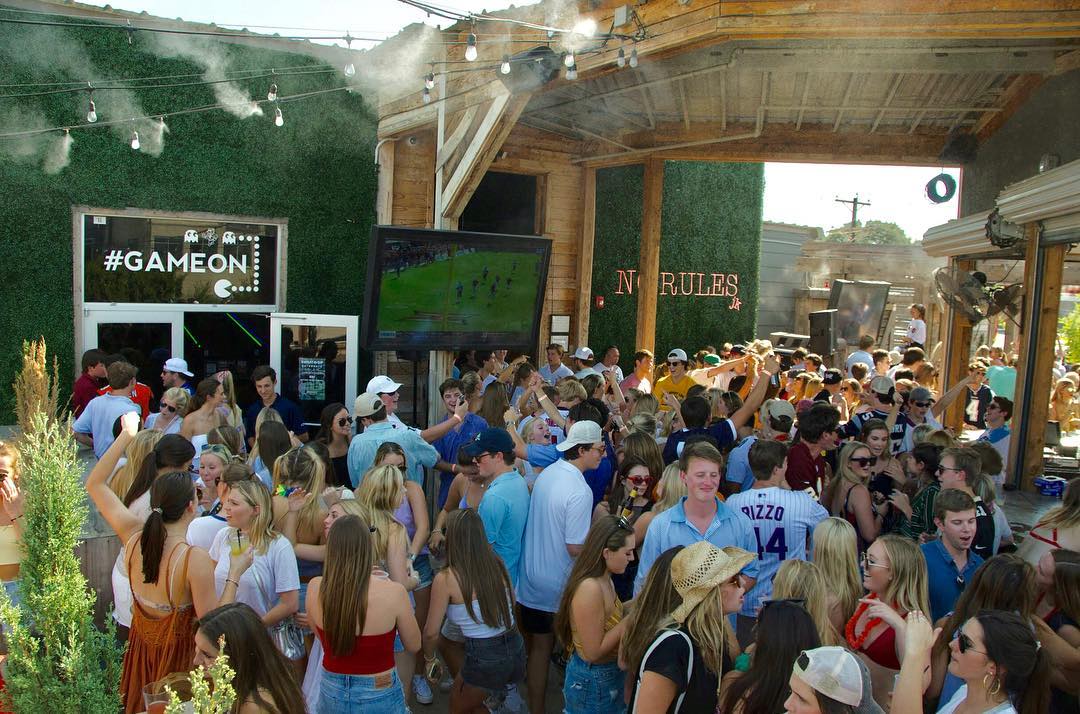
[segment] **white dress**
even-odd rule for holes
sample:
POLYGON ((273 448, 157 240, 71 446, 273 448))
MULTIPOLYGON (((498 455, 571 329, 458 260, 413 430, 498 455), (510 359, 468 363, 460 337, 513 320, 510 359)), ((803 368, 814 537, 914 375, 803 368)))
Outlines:
MULTIPOLYGON (((956 691, 951 699, 937 710, 937 714, 953 714, 966 697, 968 689, 966 683, 956 691)), ((1017 714, 1016 710, 1008 700, 993 708, 985 710, 981 714, 1017 714)))
MULTIPOLYGON (((113 566, 111 579, 114 598, 114 620, 125 627, 131 627, 132 607, 132 592, 126 569, 126 549, 123 544, 113 566)), ((151 512, 149 489, 128 506, 132 513, 144 522, 151 512)), ((137 544, 138 540, 132 542, 137 544)))

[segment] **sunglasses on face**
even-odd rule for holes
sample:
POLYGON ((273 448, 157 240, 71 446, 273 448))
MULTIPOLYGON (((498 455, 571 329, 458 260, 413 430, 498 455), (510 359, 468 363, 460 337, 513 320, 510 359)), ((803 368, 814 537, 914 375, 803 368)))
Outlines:
POLYGON ((339 427, 343 427, 347 425, 351 425, 353 423, 353 419, 350 415, 346 417, 340 418, 337 420, 337 424, 339 427))
POLYGON ((379 394, 382 396, 393 398, 398 398, 400 390, 396 390, 392 392, 385 392, 379 394))
POLYGON ((886 569, 890 566, 871 560, 868 554, 864 552, 860 557, 861 562, 864 568, 864 569, 873 568, 884 568, 886 569))
POLYGON ((942 474, 947 471, 958 472, 964 471, 961 469, 949 467, 946 467, 942 465, 939 465, 936 470, 936 474, 942 474))
POLYGON ((974 644, 971 638, 958 629, 954 637, 957 642, 958 649, 961 654, 964 654, 970 651, 986 654, 982 651, 974 648, 974 644))
POLYGON ((927 408, 933 405, 934 402, 928 401, 916 401, 911 403, 918 408, 927 408))
POLYGON ((639 484, 647 484, 650 479, 648 476, 635 476, 633 477, 627 477, 626 480, 631 483, 636 485, 639 484))
POLYGON ((163 411, 167 411, 175 413, 179 410, 176 406, 172 405, 162 402, 161 404, 161 408, 163 411))
POLYGON ((849 457, 849 462, 853 463, 857 463, 860 467, 865 468, 876 463, 876 457, 849 457))

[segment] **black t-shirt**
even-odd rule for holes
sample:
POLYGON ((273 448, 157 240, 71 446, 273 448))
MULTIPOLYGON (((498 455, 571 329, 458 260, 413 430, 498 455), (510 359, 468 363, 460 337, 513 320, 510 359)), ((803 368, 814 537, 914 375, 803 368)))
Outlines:
POLYGON ((976 498, 976 533, 970 548, 985 561, 993 557, 996 536, 993 515, 987 506, 981 499, 976 498))
MULTIPOLYGON (((717 706, 717 693, 720 677, 732 669, 732 660, 725 650, 722 662, 722 671, 719 675, 710 671, 702 658, 699 647, 683 626, 677 630, 662 630, 652 643, 643 662, 643 670, 657 673, 672 681, 676 687, 676 696, 667 710, 668 714, 680 714, 713 713, 717 706), (691 655, 693 663, 690 677, 687 683, 687 672, 691 655), (688 639, 694 646, 688 645, 688 639)), ((629 711, 633 711, 640 679, 636 677, 629 711)))

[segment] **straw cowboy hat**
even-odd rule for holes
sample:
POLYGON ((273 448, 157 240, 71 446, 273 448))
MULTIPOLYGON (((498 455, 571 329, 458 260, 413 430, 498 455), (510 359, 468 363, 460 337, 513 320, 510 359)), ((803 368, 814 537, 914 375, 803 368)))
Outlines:
POLYGON ((756 558, 756 554, 734 547, 719 548, 706 541, 700 541, 685 548, 676 555, 671 564, 671 572, 672 584, 683 600, 682 604, 672 612, 672 618, 678 622, 683 623, 694 608, 714 590, 737 574, 756 558))

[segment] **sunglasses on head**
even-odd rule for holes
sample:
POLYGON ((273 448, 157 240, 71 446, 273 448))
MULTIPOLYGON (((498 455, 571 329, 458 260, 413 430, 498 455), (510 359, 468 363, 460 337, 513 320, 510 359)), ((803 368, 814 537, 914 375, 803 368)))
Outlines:
POLYGON ((337 424, 339 427, 343 427, 347 425, 351 425, 353 422, 353 417, 349 416, 337 419, 337 424))
POLYGON ((617 527, 628 532, 633 532, 633 529, 629 521, 626 517, 619 515, 616 521, 617 527))
POLYGON ((861 467, 867 467, 876 463, 876 457, 851 457, 848 462, 857 463, 861 467))
POLYGON ((785 603, 805 608, 806 600, 801 598, 785 598, 783 599, 772 599, 764 601, 759 612, 759 618, 763 615, 768 608, 778 603, 783 604, 785 603))

